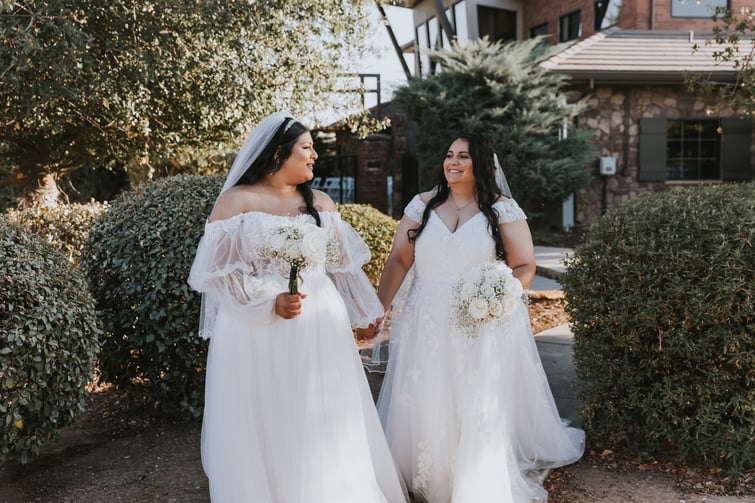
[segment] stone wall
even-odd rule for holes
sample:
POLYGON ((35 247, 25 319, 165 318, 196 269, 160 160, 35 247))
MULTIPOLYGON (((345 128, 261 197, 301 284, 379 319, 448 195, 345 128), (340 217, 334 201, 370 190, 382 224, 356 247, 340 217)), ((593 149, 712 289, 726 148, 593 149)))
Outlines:
MULTIPOLYGON (((606 210, 617 206, 644 193, 662 191, 674 186, 688 186, 697 182, 642 182, 638 180, 639 136, 639 122, 642 117, 691 118, 711 118, 708 112, 709 102, 702 97, 691 94, 682 86, 655 86, 633 87, 617 86, 598 86, 589 94, 587 111, 580 117, 580 124, 595 131, 596 158, 592 166, 593 178, 587 187, 579 191, 576 197, 575 217, 577 225, 589 225, 606 210), (611 156, 617 159, 616 175, 600 176, 598 169, 598 156, 611 156)), ((733 115, 733 110, 722 110, 715 117, 725 118, 733 115)), ((755 167, 755 149, 751 155, 751 165, 755 167)))

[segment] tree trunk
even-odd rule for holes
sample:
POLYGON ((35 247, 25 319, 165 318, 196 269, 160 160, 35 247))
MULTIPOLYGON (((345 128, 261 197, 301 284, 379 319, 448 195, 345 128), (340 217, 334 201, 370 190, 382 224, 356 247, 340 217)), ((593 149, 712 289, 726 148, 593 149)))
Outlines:
POLYGON ((29 180, 23 185, 24 194, 18 206, 21 208, 29 208, 37 206, 57 206, 61 195, 55 177, 52 173, 43 173, 38 177, 29 177, 29 180))

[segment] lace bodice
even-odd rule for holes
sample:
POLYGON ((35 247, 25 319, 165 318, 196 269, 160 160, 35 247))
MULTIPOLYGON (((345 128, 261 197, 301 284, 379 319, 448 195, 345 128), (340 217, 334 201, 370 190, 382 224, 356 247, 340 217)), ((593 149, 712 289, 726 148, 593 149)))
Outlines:
MULTIPOLYGON (((495 260, 495 244, 488 229, 488 222, 483 213, 478 213, 459 227, 455 232, 451 232, 435 212, 431 211, 427 224, 415 245, 415 279, 430 282, 453 283, 472 267, 487 261, 495 260)), ((506 199, 496 203, 494 207, 499 216, 498 223, 504 223, 527 219, 522 210, 513 199, 506 199)), ((413 220, 420 222, 425 206, 419 196, 415 196, 405 210, 406 215, 413 220)))

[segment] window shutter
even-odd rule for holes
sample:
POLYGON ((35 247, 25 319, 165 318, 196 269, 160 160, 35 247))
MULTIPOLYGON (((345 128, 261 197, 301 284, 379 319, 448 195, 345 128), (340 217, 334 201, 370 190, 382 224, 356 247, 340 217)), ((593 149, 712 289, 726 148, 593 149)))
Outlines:
POLYGON ((722 179, 726 181, 735 181, 750 180, 754 177, 751 167, 752 119, 731 118, 722 120, 722 126, 723 130, 722 139, 722 179))
POLYGON ((666 154, 666 142, 667 122, 665 118, 640 118, 640 125, 639 148, 639 181, 661 181, 666 180, 667 175, 666 154))

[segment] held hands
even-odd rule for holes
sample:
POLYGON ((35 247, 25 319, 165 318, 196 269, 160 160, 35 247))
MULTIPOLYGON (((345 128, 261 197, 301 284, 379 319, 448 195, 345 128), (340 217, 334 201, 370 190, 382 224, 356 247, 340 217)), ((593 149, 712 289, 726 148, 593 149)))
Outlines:
POLYGON ((382 318, 379 318, 374 324, 370 324, 367 328, 356 328, 356 339, 360 342, 370 340, 375 338, 380 329, 382 321, 382 318))
POLYGON ((306 298, 307 294, 300 293, 296 295, 291 295, 287 292, 283 292, 278 294, 275 301, 275 313, 282 318, 287 319, 293 319, 301 314, 302 306, 302 299, 306 298))

